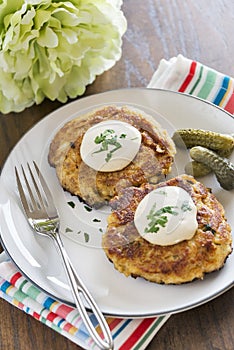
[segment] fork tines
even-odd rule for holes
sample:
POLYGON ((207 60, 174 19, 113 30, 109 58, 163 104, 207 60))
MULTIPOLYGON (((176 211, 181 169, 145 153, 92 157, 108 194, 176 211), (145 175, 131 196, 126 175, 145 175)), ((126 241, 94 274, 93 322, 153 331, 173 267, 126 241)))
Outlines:
POLYGON ((17 185, 19 192, 21 201, 24 208, 27 214, 32 211, 37 210, 43 209, 47 211, 52 209, 51 215, 55 215, 56 210, 54 205, 52 196, 44 178, 41 173, 35 161, 33 161, 31 167, 28 162, 26 170, 21 164, 21 170, 22 176, 20 176, 20 172, 15 166, 15 170, 17 185), (22 182, 21 177, 23 180, 22 182))

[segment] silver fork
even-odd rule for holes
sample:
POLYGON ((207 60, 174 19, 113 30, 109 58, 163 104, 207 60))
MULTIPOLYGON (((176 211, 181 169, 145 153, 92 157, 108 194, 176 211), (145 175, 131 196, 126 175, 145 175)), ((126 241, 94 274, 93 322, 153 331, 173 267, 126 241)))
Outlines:
POLYGON ((59 231, 60 222, 57 210, 54 204, 52 196, 50 191, 36 163, 33 160, 33 164, 35 169, 34 172, 27 162, 29 177, 27 178, 25 168, 21 165, 21 169, 23 181, 20 180, 20 171, 15 167, 16 180, 21 202, 30 225, 36 233, 47 236, 53 240, 61 256, 75 303, 81 317, 86 327, 94 341, 101 349, 108 350, 114 349, 113 339, 108 325, 103 315, 98 306, 81 280, 73 267, 63 244, 59 231), (91 322, 83 300, 85 300, 89 307, 96 317, 103 334, 104 338, 102 339, 91 322), (25 186, 21 185, 24 181, 25 186))

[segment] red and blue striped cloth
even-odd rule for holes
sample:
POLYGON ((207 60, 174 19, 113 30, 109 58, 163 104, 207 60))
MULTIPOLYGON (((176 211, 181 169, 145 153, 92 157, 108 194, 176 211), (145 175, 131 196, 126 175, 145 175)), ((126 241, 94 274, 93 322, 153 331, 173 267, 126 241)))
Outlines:
MULTIPOLYGON (((7 259, 4 253, 0 255, 0 296, 15 306, 22 310, 66 337, 75 343, 86 349, 98 349, 90 338, 77 311, 71 307, 61 303, 45 294, 34 286, 31 282, 27 281, 11 262, 7 259)), ((234 115, 234 81, 233 79, 202 64, 179 55, 167 61, 163 59, 160 63, 158 68, 152 78, 148 87, 172 90, 197 96, 218 105, 234 115)), ((107 320, 113 335, 116 350, 141 350, 145 349, 151 340, 166 321, 170 315, 160 317, 141 319, 121 319, 108 317, 107 320)), ((94 315, 90 314, 91 321, 95 322, 94 315)))
MULTIPOLYGON (((97 350, 98 348, 91 339, 76 309, 70 306, 64 304, 50 297, 40 290, 29 281, 19 272, 11 261, 6 256, 4 252, 0 256, 0 296, 13 305, 45 324, 83 348, 97 350)), ((142 319, 126 319, 107 317, 107 321, 112 333, 116 350, 144 350, 151 340, 170 315, 157 317, 142 319)), ((90 313, 90 318, 95 327, 96 320, 93 314, 90 313)), ((101 333, 97 325, 97 329, 100 335, 101 333)))
POLYGON ((176 56, 178 57, 174 57, 169 60, 162 59, 159 64, 158 68, 154 74, 148 87, 166 89, 194 95, 202 99, 207 100, 219 106, 234 115, 234 79, 228 76, 206 66, 196 61, 188 59, 181 55, 176 56))

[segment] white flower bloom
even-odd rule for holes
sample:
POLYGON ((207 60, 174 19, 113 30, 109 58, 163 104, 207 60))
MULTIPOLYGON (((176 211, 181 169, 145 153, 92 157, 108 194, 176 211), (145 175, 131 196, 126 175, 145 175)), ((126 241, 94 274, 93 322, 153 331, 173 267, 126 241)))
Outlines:
POLYGON ((3 0, 0 6, 0 112, 5 113, 13 111, 18 112, 32 105, 41 103, 44 98, 66 102, 68 98, 73 98, 84 93, 86 86, 94 81, 96 77, 112 67, 121 56, 122 37, 126 29, 126 20, 121 10, 122 1, 116 0, 72 0, 68 1, 44 0, 3 0))

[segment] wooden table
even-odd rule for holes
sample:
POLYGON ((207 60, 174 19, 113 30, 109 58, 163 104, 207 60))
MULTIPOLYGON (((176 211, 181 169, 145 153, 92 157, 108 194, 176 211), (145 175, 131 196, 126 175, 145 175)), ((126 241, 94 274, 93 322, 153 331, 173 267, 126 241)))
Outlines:
MULTIPOLYGON (((218 0, 214 1, 194 0, 126 0, 123 7, 128 23, 128 29, 124 37, 122 58, 113 68, 96 79, 93 85, 88 87, 85 96, 113 89, 146 86, 162 58, 168 59, 181 53, 185 56, 199 61, 229 75, 234 76, 233 54, 234 50, 233 24, 234 18, 234 2, 230 0, 218 0)), ((163 327, 151 342, 147 349, 167 350, 172 349, 180 350, 234 349, 234 314, 233 310, 234 294, 233 288, 209 303, 191 310, 171 316, 163 327)), ((74 350, 80 348, 63 337, 22 312, 11 306, 6 302, 0 299, 0 350, 7 350, 66 350, 74 350)), ((14 145, 26 131, 47 114, 61 105, 57 102, 44 101, 41 105, 31 107, 18 114, 0 115, 0 166, 2 167, 6 158, 14 145)))

